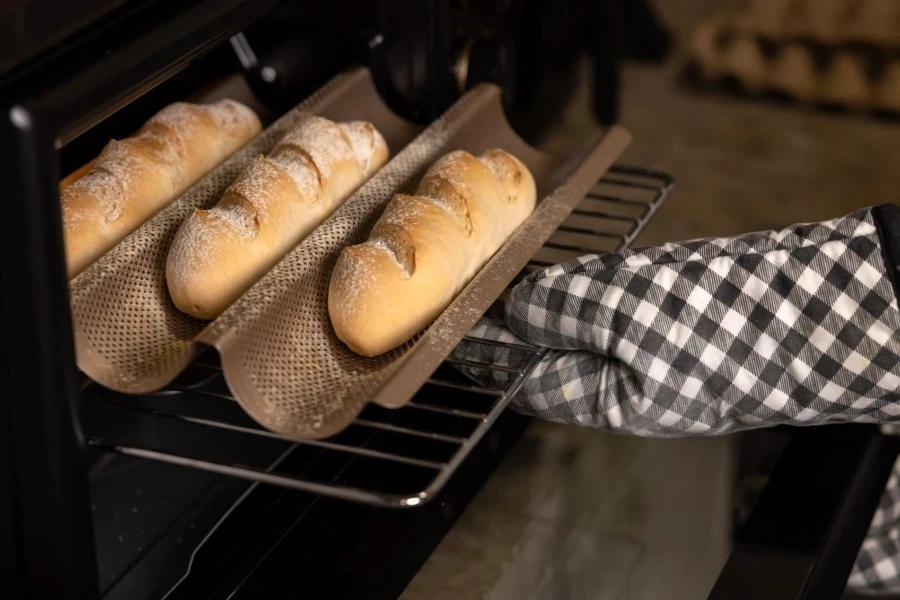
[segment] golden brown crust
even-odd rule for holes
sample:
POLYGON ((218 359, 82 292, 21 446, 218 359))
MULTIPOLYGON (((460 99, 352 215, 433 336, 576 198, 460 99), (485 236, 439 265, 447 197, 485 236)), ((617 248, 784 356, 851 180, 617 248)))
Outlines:
POLYGON ((381 135, 370 125, 363 127, 356 123, 335 123, 320 117, 307 117, 284 137, 266 157, 260 156, 242 172, 213 209, 196 213, 188 217, 177 232, 167 258, 167 284, 171 298, 179 310, 200 319, 214 319, 337 208, 354 190, 387 161, 388 149, 381 135))
POLYGON ((533 210, 536 199, 535 182, 525 165, 503 150, 489 150, 477 158, 464 151, 451 152, 440 159, 427 172, 414 196, 397 195, 390 202, 365 243, 346 248, 337 260, 329 286, 329 314, 337 336, 353 351, 366 356, 382 354, 406 342, 437 317, 533 210))
POLYGON ((135 136, 110 142, 92 163, 64 180, 61 185, 61 197, 66 245, 67 268, 70 279, 79 273, 175 198, 215 166, 246 143, 262 129, 259 120, 249 108, 230 100, 224 100, 211 105, 172 104, 153 116, 135 136))

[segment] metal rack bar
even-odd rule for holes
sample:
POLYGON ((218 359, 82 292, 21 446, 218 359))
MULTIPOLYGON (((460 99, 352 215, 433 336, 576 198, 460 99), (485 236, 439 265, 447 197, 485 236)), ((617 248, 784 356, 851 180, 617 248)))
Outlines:
POLYGON ((532 259, 528 264, 529 266, 533 266, 541 268, 553 266, 555 263, 536 259, 532 259))
MULTIPOLYGON (((618 178, 606 177, 603 182, 615 185, 640 189, 650 191, 655 191, 655 186, 632 181, 622 178, 618 178)), ((636 201, 628 199, 610 197, 601 195, 589 194, 588 197, 598 198, 607 200, 620 201, 635 203, 636 201)))
MULTIPOLYGON (((448 357, 417 396, 402 409, 392 411, 376 408, 365 412, 350 425, 372 433, 366 436, 339 435, 327 440, 295 440, 263 430, 243 414, 229 409, 224 416, 205 415, 213 407, 190 402, 191 414, 180 414, 174 404, 160 408, 173 395, 186 394, 212 402, 235 402, 220 379, 217 386, 209 383, 222 377, 214 355, 200 357, 195 365, 203 374, 201 384, 176 385, 151 397, 151 402, 139 401, 106 391, 93 401, 101 406, 124 409, 138 418, 177 422, 181 425, 217 429, 241 436, 281 441, 291 448, 310 447, 352 460, 372 460, 398 468, 414 470, 420 485, 414 492, 382 489, 375 485, 340 480, 345 467, 321 480, 273 468, 212 461, 180 449, 165 449, 126 434, 123 426, 112 436, 94 435, 89 439, 92 446, 126 454, 371 505, 395 508, 417 506, 434 497, 496 420, 547 351, 524 343, 509 343, 466 336, 464 343, 504 349, 514 360, 503 366, 475 359, 448 357), (503 389, 482 386, 460 374, 459 368, 492 372, 508 382, 503 389), (419 443, 437 445, 429 450, 440 458, 433 458, 419 443)), ((588 239, 584 245, 554 244, 547 246, 563 248, 572 258, 605 250, 613 238, 621 249, 632 242, 673 189, 671 177, 642 169, 617 166, 597 184, 605 193, 591 193, 588 202, 628 203, 641 208, 639 215, 612 217, 612 221, 632 223, 626 232, 607 232, 578 224, 578 218, 595 209, 574 211, 566 225, 569 230, 594 236, 596 246, 588 239), (610 195, 610 187, 629 192, 621 197, 610 195), (635 191, 643 197, 634 198, 635 191)), ((530 266, 543 264, 532 260, 530 266)))
POLYGON ((452 416, 466 418, 466 419, 481 420, 487 417, 487 413, 477 413, 475 412, 444 408, 421 403, 416 401, 411 401, 405 407, 452 416))
POLYGON ((632 218, 621 215, 617 215, 600 211, 593 211, 581 208, 577 208, 572 211, 572 214, 577 215, 601 218, 626 222, 633 222, 632 218))
MULTIPOLYGON (((662 203, 663 202, 654 202, 649 205, 646 211, 638 218, 633 230, 626 235, 616 250, 621 250, 631 245, 649 221, 655 215, 662 203)), ((650 177, 653 172, 643 168, 630 166, 616 166, 610 171, 618 174, 642 177, 650 177)), ((663 174, 661 177, 660 197, 664 199, 670 195, 674 188, 675 182, 673 177, 663 174)))
POLYGON ((424 432, 417 430, 364 419, 358 419, 354 420, 353 425, 371 428, 394 433, 398 433, 415 437, 421 437, 454 444, 462 444, 466 442, 466 438, 461 436, 454 436, 431 432, 424 432))
POLYGON ((234 401, 234 398, 226 393, 199 389, 189 386, 172 385, 167 389, 178 392, 188 392, 199 395, 229 401, 234 401))
MULTIPOLYGON (((621 235, 605 232, 592 228, 578 227, 566 225, 562 225, 557 229, 561 231, 584 234, 613 239, 621 239, 621 235)), ((568 249, 559 245, 551 247, 555 247, 564 249, 568 249)))
MULTIPOLYGON (((474 385, 462 384, 430 378, 427 382, 435 385, 478 394, 497 396, 501 396, 504 394, 497 390, 488 389, 480 387, 474 385)), ((461 363, 453 363, 457 365, 461 363)))
MULTIPOLYGON (((244 434, 263 437, 325 449, 378 459, 427 468, 438 469, 444 467, 442 463, 414 458, 387 452, 383 452, 366 448, 318 440, 303 440, 297 441, 285 436, 264 429, 240 426, 224 422, 153 411, 151 414, 162 419, 172 419, 207 427, 214 427, 225 430, 244 434)), ((97 439, 89 438, 88 443, 97 446, 103 445, 101 441, 97 439)), ((133 407, 125 410, 135 410, 133 407)))
POLYGON ((492 365, 489 363, 464 359, 448 358, 443 362, 458 366, 465 366, 477 368, 491 368, 500 372, 513 373, 519 373, 519 370, 514 368, 497 365, 492 365))
POLYGON ((502 342, 493 340, 477 338, 469 336, 464 336, 463 341, 482 344, 485 345, 535 352, 536 351, 534 347, 529 345, 510 342, 502 342))
POLYGON ((605 201, 612 202, 620 204, 629 204, 639 206, 642 204, 642 202, 626 198, 620 198, 603 194, 591 193, 587 197, 592 199, 605 201))
MULTIPOLYGON (((548 242, 544 244, 544 247, 549 248, 561 250, 565 250, 575 252, 579 252, 583 250, 583 246, 566 244, 562 244, 553 242, 548 242)), ((621 239, 618 235, 612 239, 621 239)), ((609 236, 601 236, 604 237, 611 237, 609 236)))

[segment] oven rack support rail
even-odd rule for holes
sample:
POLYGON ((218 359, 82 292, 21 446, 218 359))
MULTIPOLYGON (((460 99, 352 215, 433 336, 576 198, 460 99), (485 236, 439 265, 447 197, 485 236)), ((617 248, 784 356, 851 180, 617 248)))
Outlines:
MULTIPOLYGON (((117 394, 90 382, 84 389, 86 439, 90 447, 312 493, 387 508, 406 508, 422 505, 435 497, 476 445, 483 438, 543 356, 547 349, 467 337, 461 344, 490 345, 508 354, 508 366, 449 356, 412 401, 402 409, 390 410, 370 405, 345 432, 327 439, 298 441, 263 429, 243 413, 228 391, 214 355, 201 357, 180 381, 164 391, 144 396, 117 394), (272 444, 272 462, 242 463, 240 459, 211 458, 202 447, 185 447, 183 442, 211 429, 227 433, 224 444, 244 444, 250 437, 272 444), (501 390, 480 385, 460 373, 459 368, 490 371, 508 382, 501 390), (280 458, 277 467, 274 458, 301 449, 305 457, 286 469, 280 458)), ((622 249, 632 243, 673 189, 673 180, 667 175, 633 167, 614 166, 596 185, 539 252, 523 273, 579 256, 622 249)))

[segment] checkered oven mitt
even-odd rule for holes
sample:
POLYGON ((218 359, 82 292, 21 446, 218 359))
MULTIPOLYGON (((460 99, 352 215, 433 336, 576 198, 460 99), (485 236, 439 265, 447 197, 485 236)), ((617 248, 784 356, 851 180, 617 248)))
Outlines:
MULTIPOLYGON (((851 421, 879 423, 900 421, 900 324, 895 279, 896 252, 900 238, 900 208, 884 205, 831 221, 727 238, 707 239, 601 255, 591 255, 534 273, 513 289, 506 304, 505 320, 483 319, 469 335, 503 341, 523 340, 550 349, 511 402, 519 411, 548 420, 642 436, 665 437, 712 435, 780 424, 808 425, 851 421)), ((897 538, 889 550, 865 563, 865 547, 850 583, 862 587, 900 589, 897 538), (876 571, 893 577, 870 576, 886 552, 893 568, 876 571)), ((514 353, 494 346, 470 343, 457 347, 456 357, 503 363, 513 362, 514 353)), ((511 376, 494 371, 469 369, 469 375, 504 389, 511 376)), ((890 517, 896 525, 900 505, 890 517)))

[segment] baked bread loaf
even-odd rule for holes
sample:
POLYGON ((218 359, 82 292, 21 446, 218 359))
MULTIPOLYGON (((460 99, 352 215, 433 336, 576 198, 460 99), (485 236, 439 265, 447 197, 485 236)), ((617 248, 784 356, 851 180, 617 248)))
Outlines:
POLYGON ((312 116, 305 119, 279 142, 267 157, 260 156, 243 171, 212 210, 195 210, 184 222, 176 234, 167 258, 166 275, 170 296, 179 310, 200 319, 214 319, 326 218, 388 160, 388 148, 380 133, 368 122, 335 123, 324 118, 312 116))
POLYGON ((261 130, 261 122, 252 110, 232 100, 223 100, 210 105, 172 104, 153 116, 135 136, 118 141, 112 140, 81 177, 64 179, 60 192, 61 197, 68 277, 73 278, 169 203, 214 167, 245 144, 261 130))
POLYGON ((464 151, 453 151, 440 159, 427 171, 414 196, 400 194, 394 197, 373 229, 367 242, 344 249, 337 261, 330 281, 328 311, 337 336, 353 351, 364 356, 376 356, 403 344, 431 323, 451 302, 534 209, 536 198, 534 179, 528 169, 517 159, 503 150, 493 149, 477 158, 464 151))

